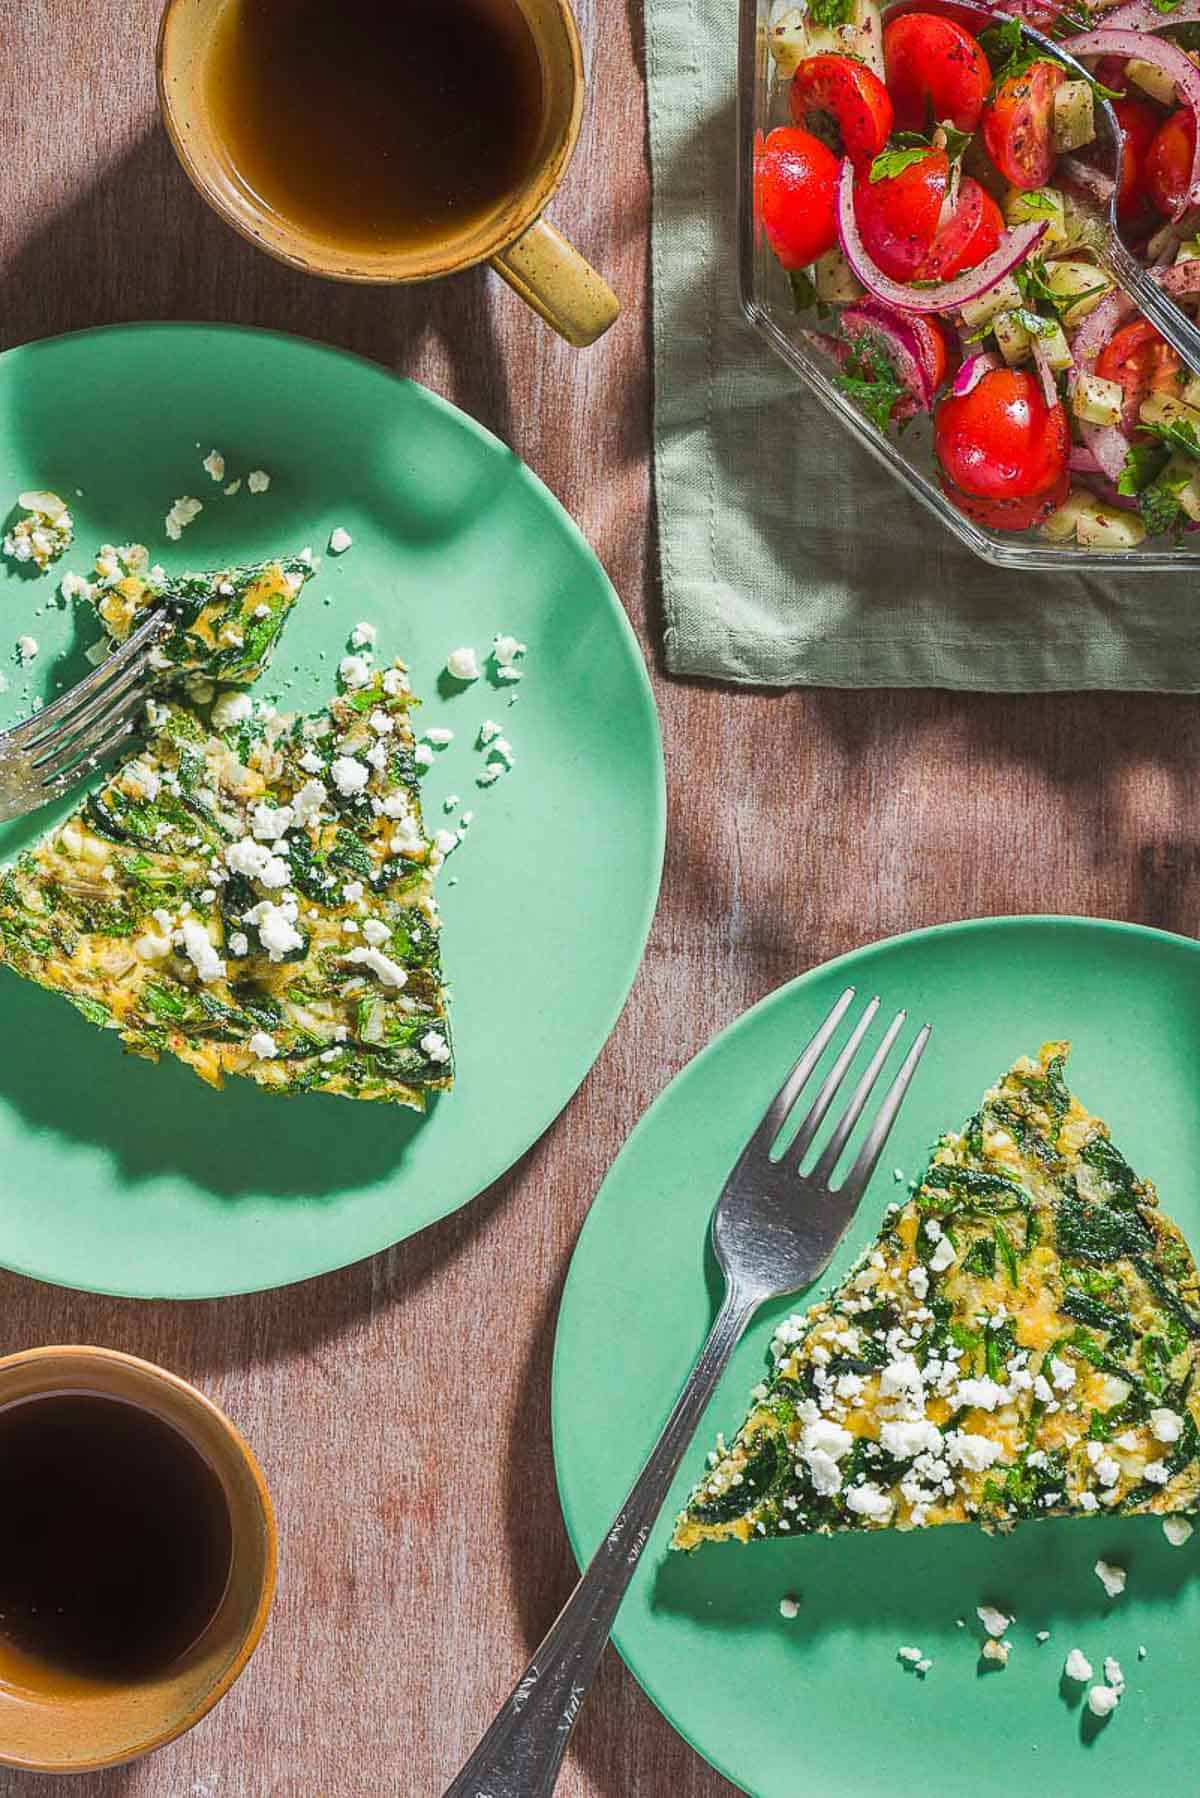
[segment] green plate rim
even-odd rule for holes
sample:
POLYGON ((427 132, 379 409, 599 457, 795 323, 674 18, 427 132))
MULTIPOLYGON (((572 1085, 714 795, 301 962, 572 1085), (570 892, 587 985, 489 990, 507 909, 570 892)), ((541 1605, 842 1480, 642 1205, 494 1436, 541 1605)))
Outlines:
POLYGON ((42 1270, 32 1271, 9 1257, 0 1255, 0 1268, 60 1289, 135 1300, 162 1299, 196 1303, 282 1289, 331 1274, 381 1254, 469 1206, 506 1175, 548 1131, 576 1095, 598 1059, 624 1011, 641 967, 660 899, 666 847, 667 786, 661 721, 647 660, 625 606, 603 562, 563 503, 531 466, 509 444, 442 394, 370 357, 319 339, 275 328, 202 319, 116 321, 32 339, 0 351, 0 370, 20 359, 32 360, 60 344, 147 334, 166 336, 200 332, 214 337, 266 339, 289 347, 301 346, 403 386, 417 388, 433 406, 488 448, 516 461, 525 480, 538 490, 569 537, 596 568, 631 662, 652 729, 655 757, 654 804, 648 820, 652 828, 653 863, 637 933, 619 983, 619 997, 585 1043, 579 1073, 561 1101, 487 1182, 467 1198, 442 1205, 413 1230, 405 1230, 371 1250, 341 1258, 281 1281, 222 1283, 221 1290, 145 1292, 78 1280, 58 1281, 42 1270))
MULTIPOLYGON (((767 993, 713 1036, 660 1091, 627 1136, 598 1189, 579 1232, 565 1278, 556 1321, 551 1370, 551 1430, 556 1489, 571 1551, 581 1571, 597 1544, 584 1542, 579 1522, 565 1496, 560 1416, 569 1401, 564 1363, 562 1322, 579 1281, 579 1250, 591 1229, 604 1227, 598 1219, 598 1202, 622 1158, 654 1126, 655 1114, 673 1090, 703 1058, 750 1026, 758 1013, 817 979, 850 965, 860 968, 888 949, 936 937, 978 935, 990 931, 1049 925, 1082 926, 1101 933, 1159 940, 1200 954, 1200 941, 1184 935, 1132 922, 1080 914, 1016 913, 952 920, 873 940, 812 967, 767 993)), ((748 1798, 755 1798, 754 1788, 744 1786, 732 1771, 697 1741, 640 1674, 631 1650, 623 1644, 619 1616, 611 1639, 626 1668, 655 1709, 699 1757, 748 1798)), ((613 1500, 614 1508, 622 1501, 619 1493, 613 1500)))

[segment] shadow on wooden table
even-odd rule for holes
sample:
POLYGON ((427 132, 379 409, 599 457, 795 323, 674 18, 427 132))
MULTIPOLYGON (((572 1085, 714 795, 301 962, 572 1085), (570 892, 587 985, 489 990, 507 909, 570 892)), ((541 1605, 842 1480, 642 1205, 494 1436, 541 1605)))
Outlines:
POLYGON ((479 268, 435 285, 383 288, 319 280, 277 263, 234 233, 203 203, 183 174, 157 126, 23 244, 0 281, 0 347, 106 323, 151 319, 194 319, 257 324, 333 342, 392 367, 411 366, 424 339, 436 338, 445 362, 449 395, 500 437, 511 441, 513 417, 506 362, 499 352, 488 299, 491 275, 479 268), (134 254, 134 239, 154 241, 154 256, 134 254), (128 261, 111 252, 125 238, 131 245, 128 261))

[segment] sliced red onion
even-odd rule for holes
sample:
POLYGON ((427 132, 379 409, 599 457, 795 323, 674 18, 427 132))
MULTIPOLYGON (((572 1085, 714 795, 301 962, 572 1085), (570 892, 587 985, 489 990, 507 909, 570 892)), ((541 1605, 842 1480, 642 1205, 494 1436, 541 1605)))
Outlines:
POLYGON ((1111 175, 1071 155, 1064 155, 1058 159, 1056 175, 1058 181, 1102 206, 1107 206, 1115 187, 1115 181, 1111 175))
POLYGON ((1053 408, 1061 402, 1054 371, 1046 358, 1044 349, 1039 339, 1035 335, 1032 339, 1032 354, 1047 408, 1053 408))
POLYGON ((847 157, 841 163, 838 192, 838 228, 840 244, 857 279, 877 299, 898 311, 918 314, 953 312, 985 293, 1023 260, 1047 231, 1047 221, 1030 220, 1003 233, 1000 244, 984 262, 949 281, 926 287, 911 287, 889 278, 870 258, 859 231, 854 204, 854 167, 847 157))
POLYGON ((1068 460, 1071 471, 1081 475, 1098 475, 1102 473, 1100 467, 1092 453, 1083 445, 1076 445, 1071 448, 1068 460))
POLYGON ((1121 494, 1115 482, 1102 475, 1091 476, 1083 475, 1080 483, 1085 486, 1110 509, 1136 513, 1139 509, 1136 498, 1121 494))
MULTIPOLYGON (((1178 24, 1200 22, 1200 0, 1181 0, 1168 14, 1157 10, 1151 0, 1128 0, 1107 14, 1103 28, 1151 32, 1164 29, 1178 24)), ((1074 43, 1067 45, 1073 51, 1074 43)))
MULTIPOLYGON (((1200 71, 1184 51, 1172 42, 1142 31, 1105 27, 1083 34, 1070 41, 1070 52, 1078 58, 1106 56, 1110 55, 1143 61, 1156 67, 1173 80, 1180 103, 1190 107, 1197 127, 1191 173, 1187 188, 1174 216, 1178 217, 1190 205, 1200 202, 1200 71)), ((1164 16, 1163 23, 1168 24, 1177 18, 1177 13, 1164 16)))
POLYGON ((954 397, 961 397, 971 392, 985 374, 1002 366, 1001 359, 993 353, 984 351, 969 355, 961 365, 954 379, 951 390, 954 397))
POLYGON ((1200 258, 1190 258, 1163 269, 1155 269, 1151 271, 1156 282, 1173 298, 1200 293, 1200 258))
POLYGON ((893 365, 898 377, 922 410, 930 410, 934 393, 936 372, 927 338, 927 328, 921 319, 906 318, 875 300, 866 299, 846 308, 841 317, 841 327, 850 337, 873 336, 883 340, 885 351, 893 365))
MULTIPOLYGON (((1103 298, 1091 314, 1085 318, 1075 335, 1072 345, 1075 368, 1071 381, 1072 388, 1081 374, 1091 372, 1097 357, 1119 326, 1136 310, 1133 302, 1122 292, 1114 290, 1103 298)), ((1130 448, 1130 441, 1119 425, 1100 426, 1080 418, 1078 422, 1083 443, 1102 473, 1115 483, 1119 479, 1130 448)))

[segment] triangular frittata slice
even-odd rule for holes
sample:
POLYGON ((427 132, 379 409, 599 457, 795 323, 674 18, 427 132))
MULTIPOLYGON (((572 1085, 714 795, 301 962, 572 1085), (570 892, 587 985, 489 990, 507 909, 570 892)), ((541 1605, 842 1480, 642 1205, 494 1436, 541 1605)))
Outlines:
MULTIPOLYGON (((293 605, 314 568, 311 552, 258 564, 168 577, 160 566, 150 566, 148 550, 138 543, 116 547, 104 544, 96 558, 94 584, 71 576, 70 594, 91 600, 113 643, 121 644, 152 610, 165 610, 175 626, 150 658, 163 677, 188 677, 193 694, 202 682, 245 686, 256 680, 266 667, 293 605)), ((201 684, 199 698, 212 695, 201 684)))
POLYGON ((675 1530, 674 1546, 691 1550, 706 1541, 893 1526, 902 1529, 968 1521, 1003 1529, 1026 1517, 1190 1510, 1200 1498, 1200 1394, 1193 1385, 1200 1323, 1200 1280, 1180 1230, 1159 1212, 1153 1185, 1138 1176, 1065 1084, 1066 1043, 1053 1041, 1009 1070, 961 1132, 940 1138, 919 1188, 906 1204, 889 1206, 878 1238, 833 1296, 780 1325, 772 1346, 773 1366, 732 1446, 719 1443, 675 1530))
POLYGON ((451 1085, 451 1053, 442 986, 433 875, 443 856, 423 831, 408 710, 414 702, 404 664, 395 663, 312 719, 287 718, 227 691, 206 711, 177 700, 151 703, 147 742, 63 823, 0 875, 0 962, 69 998, 92 1021, 118 1032, 127 1049, 150 1058, 172 1053, 215 1087, 233 1073, 281 1095, 315 1091, 424 1108, 427 1093, 451 1085))

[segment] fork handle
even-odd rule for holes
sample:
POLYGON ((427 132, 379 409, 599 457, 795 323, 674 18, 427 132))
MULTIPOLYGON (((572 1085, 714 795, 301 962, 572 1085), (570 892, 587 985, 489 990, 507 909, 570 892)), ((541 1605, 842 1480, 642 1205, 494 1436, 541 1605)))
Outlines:
POLYGON ((1167 340, 1194 374, 1200 374, 1200 329, 1153 279, 1119 239, 1113 236, 1098 253, 1106 270, 1167 340))
POLYGON ((761 1300, 730 1285, 706 1343, 647 1462, 573 1592, 481 1742, 444 1794, 444 1798, 548 1798, 554 1789, 570 1735, 598 1665, 620 1605, 685 1452, 718 1381, 761 1300))

